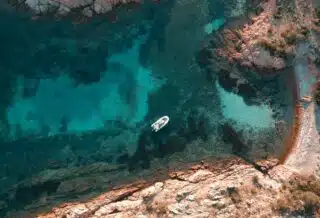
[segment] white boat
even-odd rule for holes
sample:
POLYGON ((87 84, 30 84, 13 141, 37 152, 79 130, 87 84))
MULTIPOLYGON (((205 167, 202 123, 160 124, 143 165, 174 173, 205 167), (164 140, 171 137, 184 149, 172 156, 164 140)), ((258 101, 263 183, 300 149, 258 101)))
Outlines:
POLYGON ((304 96, 299 100, 305 103, 310 103, 312 100, 312 96, 304 96))
POLYGON ((155 122, 151 125, 152 130, 155 132, 157 132, 161 129, 168 124, 169 120, 169 117, 168 116, 164 116, 160 118, 155 122))

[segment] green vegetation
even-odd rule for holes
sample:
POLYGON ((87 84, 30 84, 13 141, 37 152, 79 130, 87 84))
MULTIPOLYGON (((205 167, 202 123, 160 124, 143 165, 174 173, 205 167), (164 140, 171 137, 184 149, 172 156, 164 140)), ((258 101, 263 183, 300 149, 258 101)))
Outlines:
POLYGON ((320 7, 316 8, 315 9, 316 16, 319 20, 320 18, 320 7))
POLYGON ((320 207, 320 180, 312 176, 306 177, 297 176, 288 182, 283 185, 281 189, 282 194, 280 198, 278 199, 274 208, 275 209, 281 212, 287 212, 292 213, 300 211, 313 211, 314 215, 320 215, 320 214, 316 214, 320 207))
POLYGON ((300 41, 302 41, 309 37, 310 30, 305 26, 303 25, 296 25, 284 23, 284 24, 277 26, 271 26, 268 30, 268 36, 259 38, 256 42, 257 44, 267 50, 272 54, 270 55, 277 54, 281 56, 285 56, 294 50, 292 48, 300 41))
POLYGON ((239 193, 237 188, 235 187, 228 187, 227 189, 227 193, 228 195, 231 199, 234 204, 240 203, 242 200, 242 199, 239 193))
POLYGON ((320 104, 320 85, 318 85, 315 90, 314 93, 314 97, 315 101, 319 106, 320 104))
POLYGON ((274 40, 265 38, 260 38, 259 40, 258 38, 257 45, 258 45, 266 49, 267 50, 273 55, 277 53, 281 55, 282 54, 286 54, 286 44, 283 39, 274 40))

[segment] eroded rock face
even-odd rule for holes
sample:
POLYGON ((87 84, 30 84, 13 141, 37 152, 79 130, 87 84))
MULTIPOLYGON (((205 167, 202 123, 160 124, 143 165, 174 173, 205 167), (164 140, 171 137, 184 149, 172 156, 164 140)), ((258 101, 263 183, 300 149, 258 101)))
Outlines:
MULTIPOLYGON (((75 203, 65 204, 53 209, 50 213, 36 216, 41 218, 58 217, 92 217, 96 218, 101 217, 184 217, 188 216, 207 217, 230 217, 234 216, 243 217, 280 217, 281 212, 276 209, 279 207, 277 199, 282 197, 283 190, 282 185, 292 177, 297 178, 293 172, 283 166, 279 166, 275 167, 266 175, 258 171, 248 164, 238 159, 232 159, 221 161, 217 164, 203 162, 202 164, 195 165, 186 170, 169 174, 170 178, 156 182, 152 185, 147 187, 141 183, 125 186, 111 191, 85 203, 75 203)), ((270 160, 263 163, 273 166, 276 162, 270 160)))

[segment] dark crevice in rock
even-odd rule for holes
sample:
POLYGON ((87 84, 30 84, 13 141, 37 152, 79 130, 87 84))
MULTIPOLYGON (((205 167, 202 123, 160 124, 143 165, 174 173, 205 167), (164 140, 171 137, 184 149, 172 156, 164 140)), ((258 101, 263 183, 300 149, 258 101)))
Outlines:
POLYGON ((21 187, 16 189, 14 198, 17 205, 24 205, 29 204, 36 200, 43 195, 49 195, 55 193, 61 183, 60 181, 47 181, 41 184, 32 185, 28 187, 21 187))

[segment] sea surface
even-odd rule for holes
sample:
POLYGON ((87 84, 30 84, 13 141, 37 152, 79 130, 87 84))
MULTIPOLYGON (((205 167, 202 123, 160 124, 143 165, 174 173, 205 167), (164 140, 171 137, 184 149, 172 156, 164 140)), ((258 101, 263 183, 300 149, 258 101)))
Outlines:
POLYGON ((2 30, 0 36, 0 89, 0 191, 5 192, 18 183, 49 169, 67 169, 71 167, 81 167, 96 163, 120 164, 129 165, 123 170, 133 172, 157 167, 153 160, 164 165, 172 163, 177 159, 187 162, 210 156, 219 156, 234 154, 232 144, 223 138, 223 130, 226 125, 236 132, 240 140, 246 147, 246 155, 253 158, 262 158, 280 153, 283 136, 277 133, 276 128, 279 121, 290 122, 292 114, 292 101, 285 96, 290 95, 288 87, 276 86, 270 93, 284 93, 274 101, 281 101, 281 108, 272 108, 271 104, 261 99, 260 105, 248 105, 244 99, 235 92, 230 92, 222 88, 217 81, 207 82, 203 68, 195 62, 195 56, 205 41, 226 24, 230 19, 224 15, 225 6, 222 1, 191 1, 183 5, 177 1, 169 1, 145 7, 122 18, 113 23, 104 17, 95 18, 83 24, 76 24, 68 20, 57 21, 49 17, 32 21, 29 15, 21 12, 1 11, 0 26, 2 30), (156 133, 152 133, 150 125, 164 114, 171 118, 168 126, 156 133))

